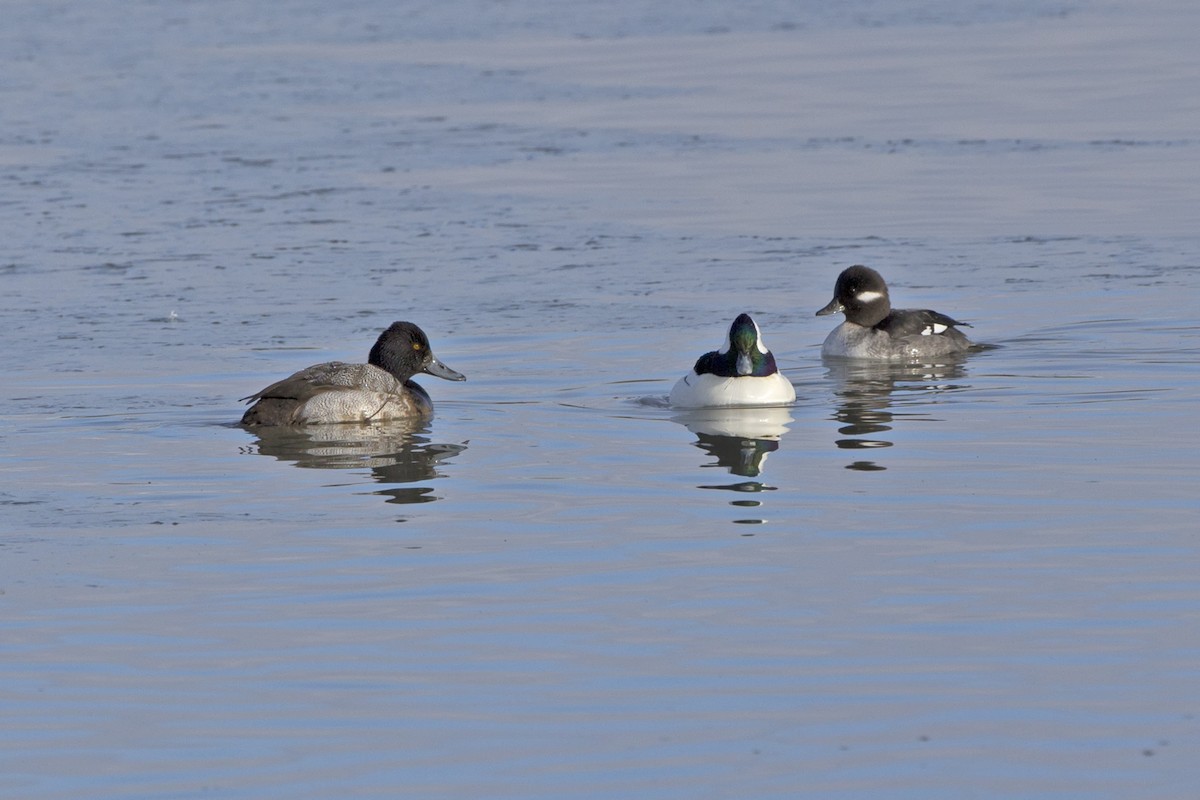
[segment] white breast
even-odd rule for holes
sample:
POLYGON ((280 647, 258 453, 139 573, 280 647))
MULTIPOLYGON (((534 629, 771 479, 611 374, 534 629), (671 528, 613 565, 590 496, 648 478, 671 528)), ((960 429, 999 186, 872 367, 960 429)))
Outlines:
POLYGON ((700 375, 690 373, 675 384, 669 398, 672 406, 683 408, 749 406, 770 406, 785 405, 794 402, 796 397, 794 387, 785 377, 778 373, 763 377, 721 377, 709 374, 700 375))
POLYGON ((307 424, 350 422, 376 422, 417 417, 427 417, 432 415, 432 407, 424 398, 411 393, 398 394, 387 392, 377 392, 364 389, 339 389, 321 392, 305 402, 298 415, 298 423, 307 424))

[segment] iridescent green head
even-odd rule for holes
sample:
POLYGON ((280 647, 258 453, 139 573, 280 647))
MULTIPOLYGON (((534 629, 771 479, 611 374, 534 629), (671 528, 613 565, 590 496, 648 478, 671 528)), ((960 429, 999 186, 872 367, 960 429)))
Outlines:
POLYGON ((697 374, 712 374, 723 377, 764 377, 777 373, 777 369, 774 357, 764 344, 760 330, 749 314, 742 313, 732 323, 725 342, 719 351, 707 353, 697 361, 695 368, 697 374))

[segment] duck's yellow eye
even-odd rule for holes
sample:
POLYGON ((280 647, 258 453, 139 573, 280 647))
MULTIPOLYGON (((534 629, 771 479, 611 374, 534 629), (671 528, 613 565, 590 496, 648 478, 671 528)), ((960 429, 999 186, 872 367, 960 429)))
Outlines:
POLYGON ((422 349, 422 345, 419 343, 413 342, 412 347, 415 351, 419 351, 422 349))

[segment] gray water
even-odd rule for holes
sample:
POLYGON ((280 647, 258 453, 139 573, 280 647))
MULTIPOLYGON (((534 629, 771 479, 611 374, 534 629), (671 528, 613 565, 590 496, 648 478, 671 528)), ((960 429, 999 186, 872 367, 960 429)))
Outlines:
POLYGON ((1200 10, 1186 1, 608 4, 504 3, 51 3, 6 1, 0 37, 0 301, 4 322, 0 367, 0 795, 16 798, 863 798, 1181 798, 1200 792, 1200 561, 1195 412, 1200 396, 1200 235, 1196 230, 1200 168, 1200 10), (438 414, 417 426, 246 432, 238 399, 309 363, 363 359, 379 331, 396 318, 416 321, 466 384, 424 379, 438 414), (891 368, 822 363, 818 347, 834 320, 812 316, 850 263, 879 268, 899 306, 931 307, 968 321, 987 348, 954 364, 891 368), (799 398, 783 415, 678 415, 664 404, 670 386, 743 310, 754 314, 799 398))

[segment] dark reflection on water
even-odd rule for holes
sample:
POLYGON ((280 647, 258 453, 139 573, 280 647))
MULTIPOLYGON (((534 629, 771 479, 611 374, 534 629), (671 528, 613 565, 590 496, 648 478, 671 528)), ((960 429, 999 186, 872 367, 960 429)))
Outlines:
MULTIPOLYGON (((717 467, 739 477, 753 479, 737 481, 728 484, 700 485, 701 489, 728 491, 744 494, 755 494, 776 489, 755 479, 761 476, 767 456, 779 448, 781 438, 787 431, 792 418, 787 407, 773 408, 725 409, 698 409, 672 418, 698 436, 694 445, 715 459, 716 463, 702 464, 706 468, 717 467)), ((757 499, 736 499, 729 504, 741 508, 759 508, 763 503, 757 499)), ((760 518, 733 520, 738 524, 760 524, 767 520, 760 518)))
POLYGON ((763 462, 768 454, 778 449, 779 444, 778 440, 747 438, 732 436, 697 433, 698 439, 695 445, 717 459, 717 466, 726 468, 733 474, 756 478, 761 472, 763 462))
POLYGON ((298 467, 324 469, 369 469, 373 480, 396 487, 376 491, 391 503, 407 504, 432 502, 437 499, 432 486, 407 486, 445 476, 438 468, 445 460, 465 451, 466 444, 435 443, 427 435, 430 429, 427 421, 398 421, 380 425, 325 425, 302 427, 255 428, 250 431, 257 439, 248 451, 293 463, 298 467))
MULTIPOLYGON (((923 403, 931 400, 930 396, 970 388, 959 383, 966 374, 965 356, 935 364, 868 362, 840 359, 826 359, 827 375, 834 383, 838 403, 832 418, 841 423, 837 430, 841 437, 834 440, 835 446, 843 450, 860 451, 893 447, 894 442, 885 436, 892 428, 897 416, 895 406, 910 395, 923 403)), ((847 469, 862 471, 879 471, 887 468, 872 460, 858 458, 846 465, 847 469)))

